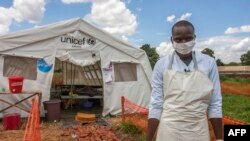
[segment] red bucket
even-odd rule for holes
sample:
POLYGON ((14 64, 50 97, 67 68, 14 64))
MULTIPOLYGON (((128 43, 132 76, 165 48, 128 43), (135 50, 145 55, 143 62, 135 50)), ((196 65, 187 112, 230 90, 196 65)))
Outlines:
POLYGON ((7 113, 3 115, 3 122, 4 130, 16 130, 20 127, 21 123, 21 117, 19 113, 7 113))
POLYGON ((9 79, 9 88, 10 92, 15 93, 21 93, 22 91, 23 83, 23 79, 25 79, 21 76, 11 76, 7 79, 9 79))

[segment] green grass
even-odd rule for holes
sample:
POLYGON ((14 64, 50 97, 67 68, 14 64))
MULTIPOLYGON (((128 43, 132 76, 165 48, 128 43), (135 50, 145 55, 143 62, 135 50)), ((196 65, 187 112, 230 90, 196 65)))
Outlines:
POLYGON ((233 118, 238 119, 245 122, 250 123, 250 97, 242 96, 238 95, 234 95, 224 94, 223 97, 223 115, 232 117, 233 118))
POLYGON ((121 122, 119 126, 119 129, 123 132, 127 134, 132 135, 139 134, 140 132, 140 131, 133 123, 127 122, 121 122))
MULTIPOLYGON (((129 122, 121 122, 118 128, 124 133, 128 134, 129 135, 135 139, 137 140, 135 141, 145 141, 146 139, 146 133, 141 132, 133 123, 129 122)), ((154 137, 152 141, 156 141, 156 140, 154 137)))
POLYGON ((244 78, 234 77, 236 78, 226 76, 224 75, 220 75, 220 80, 223 82, 240 83, 250 83, 250 79, 248 78, 244 78))

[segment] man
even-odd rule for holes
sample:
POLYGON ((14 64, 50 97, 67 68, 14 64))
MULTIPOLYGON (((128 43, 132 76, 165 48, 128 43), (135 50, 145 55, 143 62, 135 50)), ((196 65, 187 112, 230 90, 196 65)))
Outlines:
POLYGON ((222 102, 219 78, 216 62, 209 56, 193 50, 195 43, 195 38, 196 38, 194 26, 188 21, 183 20, 176 23, 172 28, 172 34, 171 41, 175 50, 167 55, 156 63, 153 73, 152 80, 152 91, 149 109, 147 141, 151 141, 158 127, 156 139, 158 141, 210 141, 210 138, 207 117, 210 119, 217 141, 222 140, 222 111, 221 106, 222 102))

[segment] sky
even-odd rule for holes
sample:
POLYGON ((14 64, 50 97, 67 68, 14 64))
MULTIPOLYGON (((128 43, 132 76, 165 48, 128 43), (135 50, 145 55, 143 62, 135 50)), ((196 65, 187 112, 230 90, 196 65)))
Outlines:
POLYGON ((174 23, 180 20, 188 20, 194 24, 197 38, 195 49, 200 50, 207 48, 214 50, 216 59, 221 59, 224 63, 235 62, 240 62, 240 56, 250 50, 250 14, 249 10, 250 0, 0 0, 0 34, 6 34, 49 24, 60 21, 79 17, 95 26, 136 47, 140 47, 144 44, 149 44, 153 47, 156 47, 156 51, 160 56, 164 56, 168 51, 172 49, 172 45, 170 40, 171 36, 171 29, 174 23))

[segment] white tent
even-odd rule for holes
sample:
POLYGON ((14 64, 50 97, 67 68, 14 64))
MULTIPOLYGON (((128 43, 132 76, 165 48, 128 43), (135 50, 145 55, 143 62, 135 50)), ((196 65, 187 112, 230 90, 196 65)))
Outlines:
MULTIPOLYGON (((139 105, 147 107, 149 102, 151 88, 150 83, 152 70, 146 54, 143 50, 136 48, 117 39, 103 31, 87 23, 81 19, 77 18, 52 24, 46 26, 38 27, 15 33, 11 33, 6 35, 0 36, 0 87, 8 88, 8 75, 21 74, 25 77, 23 88, 23 90, 41 90, 43 95, 42 97, 42 101, 50 100, 50 94, 51 84, 54 72, 55 64, 56 60, 58 60, 74 64, 80 69, 85 66, 96 64, 98 61, 100 64, 102 77, 103 95, 103 116, 109 114, 119 114, 121 111, 121 96, 125 96, 126 98, 139 105), (43 60, 44 65, 39 69, 38 59, 43 60)), ((17 101, 21 96, 12 95, 4 97, 9 101, 13 102, 17 101)), ((6 107, 7 105, 0 103, 0 109, 6 107)), ((23 106, 29 107, 29 103, 23 103, 23 106)), ((78 74, 79 79, 85 74, 78 74)), ((84 79, 78 82, 84 82, 84 79)))

